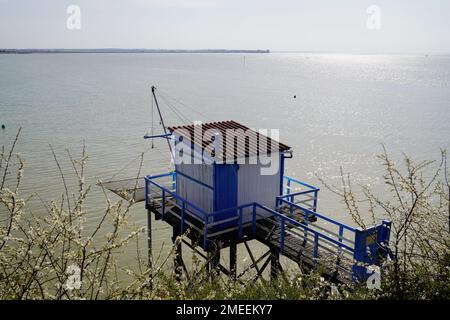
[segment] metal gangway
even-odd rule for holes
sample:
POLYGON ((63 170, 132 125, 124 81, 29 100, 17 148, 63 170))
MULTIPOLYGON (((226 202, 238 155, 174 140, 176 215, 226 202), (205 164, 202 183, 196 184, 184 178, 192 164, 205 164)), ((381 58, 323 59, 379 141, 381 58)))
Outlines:
POLYGON ((207 212, 183 198, 176 193, 176 173, 172 172, 159 175, 145 177, 145 203, 149 213, 153 212, 156 218, 167 222, 182 234, 189 229, 189 237, 198 242, 205 252, 211 251, 218 240, 223 244, 255 240, 277 250, 279 254, 298 264, 305 265, 319 270, 330 278, 342 283, 364 282, 373 272, 373 266, 380 266, 388 255, 391 222, 384 220, 380 223, 367 229, 355 228, 317 212, 317 202, 319 189, 298 180, 284 176, 283 194, 276 197, 274 209, 255 202, 215 212, 207 212), (221 216, 227 216, 226 220, 217 218, 221 216))

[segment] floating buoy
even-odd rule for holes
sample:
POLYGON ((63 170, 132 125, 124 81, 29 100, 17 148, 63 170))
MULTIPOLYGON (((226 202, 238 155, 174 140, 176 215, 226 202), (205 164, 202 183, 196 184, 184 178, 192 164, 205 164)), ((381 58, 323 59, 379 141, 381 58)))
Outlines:
POLYGON ((1 127, 3 129, 5 129, 6 127, 3 123, 1 127))
POLYGON ((298 96, 294 95, 293 98, 296 99, 296 97, 298 96))

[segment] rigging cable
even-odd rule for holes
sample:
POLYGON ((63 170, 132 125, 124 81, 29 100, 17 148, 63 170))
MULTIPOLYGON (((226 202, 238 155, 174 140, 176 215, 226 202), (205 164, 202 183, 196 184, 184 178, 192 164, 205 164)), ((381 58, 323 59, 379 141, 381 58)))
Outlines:
POLYGON ((204 113, 201 112, 176 98, 170 95, 164 91, 159 90, 161 96, 162 95, 164 94, 167 98, 171 99, 180 105, 181 105, 190 110, 205 118, 205 119, 211 121, 211 122, 214 120, 204 113))
POLYGON ((160 96, 162 99, 166 104, 179 119, 185 124, 191 123, 192 121, 180 111, 174 106, 170 103, 166 97, 160 94, 160 96))
POLYGON ((151 147, 149 147, 143 152, 131 160, 123 166, 123 167, 110 177, 108 182, 112 182, 110 181, 115 178, 115 177, 126 169, 135 161, 144 154, 149 151, 151 147))

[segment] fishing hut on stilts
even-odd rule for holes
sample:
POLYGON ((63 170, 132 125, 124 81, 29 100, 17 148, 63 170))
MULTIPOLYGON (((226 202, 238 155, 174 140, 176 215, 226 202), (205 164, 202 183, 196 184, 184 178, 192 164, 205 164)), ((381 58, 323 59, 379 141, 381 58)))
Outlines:
MULTIPOLYGON (((205 123, 193 123, 176 126, 166 126, 159 105, 156 88, 152 86, 152 96, 163 132, 147 134, 146 139, 166 139, 173 162, 173 170, 143 177, 135 196, 135 201, 144 201, 148 224, 148 251, 150 267, 152 262, 152 219, 165 221, 172 229, 172 239, 177 248, 174 265, 178 278, 186 268, 182 254, 183 245, 195 251, 206 260, 208 273, 221 272, 236 280, 250 269, 256 270, 256 278, 261 277, 270 265, 270 277, 276 277, 282 269, 279 256, 283 256, 300 266, 312 269, 320 268, 321 272, 332 281, 347 283, 366 281, 388 256, 391 221, 385 221, 366 229, 352 227, 318 211, 318 188, 289 176, 285 171, 285 161, 293 159, 293 151, 289 146, 234 121, 225 121, 205 123), (252 263, 238 275, 238 246, 245 246, 252 263), (255 257, 248 244, 249 240, 255 240, 268 249, 261 257, 255 257), (220 258, 225 248, 229 249, 229 266, 223 266, 220 258), (176 242, 177 237, 184 235, 182 242, 176 242)), ((123 191, 117 189, 117 183, 110 182, 104 186, 120 195, 123 191)))

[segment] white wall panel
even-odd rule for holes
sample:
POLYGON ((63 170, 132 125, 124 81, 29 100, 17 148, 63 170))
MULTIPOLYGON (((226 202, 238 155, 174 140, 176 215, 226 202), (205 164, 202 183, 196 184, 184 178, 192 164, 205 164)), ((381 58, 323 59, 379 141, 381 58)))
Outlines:
MULTIPOLYGON (((213 208, 213 191, 177 173, 177 194, 207 212, 212 212, 213 208)), ((213 181, 212 166, 204 164, 180 164, 176 166, 176 170, 201 182, 210 186, 213 186, 213 181)))
MULTIPOLYGON (((238 177, 238 205, 241 205, 253 202, 257 202, 272 209, 275 209, 275 202, 276 198, 279 194, 280 176, 280 169, 275 175, 261 175, 261 164, 243 164, 239 166, 238 177)), ((249 221, 251 209, 246 210, 247 216, 244 221, 249 221)), ((259 210, 258 212, 267 216, 268 215, 267 211, 263 211, 259 210)))

